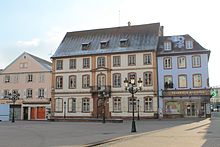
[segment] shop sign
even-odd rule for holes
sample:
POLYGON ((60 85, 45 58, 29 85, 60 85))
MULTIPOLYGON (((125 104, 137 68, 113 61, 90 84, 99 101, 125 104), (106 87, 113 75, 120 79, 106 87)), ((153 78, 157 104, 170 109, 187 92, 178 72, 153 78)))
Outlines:
POLYGON ((198 90, 164 90, 162 93, 163 96, 169 96, 173 97, 171 96, 175 97, 176 95, 176 97, 180 96, 184 97, 185 96, 210 96, 210 90, 208 89, 202 89, 198 90))

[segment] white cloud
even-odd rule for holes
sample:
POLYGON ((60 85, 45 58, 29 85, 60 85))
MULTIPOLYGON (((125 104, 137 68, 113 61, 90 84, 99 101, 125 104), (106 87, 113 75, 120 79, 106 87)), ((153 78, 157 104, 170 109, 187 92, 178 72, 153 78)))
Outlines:
POLYGON ((45 42, 48 43, 54 43, 56 44, 61 42, 62 38, 63 38, 65 33, 66 33, 66 29, 65 29, 58 27, 52 27, 47 33, 46 31, 46 35, 45 42))
POLYGON ((17 45, 20 47, 25 47, 23 48, 31 47, 35 47, 39 46, 40 42, 40 39, 38 38, 33 38, 33 39, 25 41, 17 41, 17 45))

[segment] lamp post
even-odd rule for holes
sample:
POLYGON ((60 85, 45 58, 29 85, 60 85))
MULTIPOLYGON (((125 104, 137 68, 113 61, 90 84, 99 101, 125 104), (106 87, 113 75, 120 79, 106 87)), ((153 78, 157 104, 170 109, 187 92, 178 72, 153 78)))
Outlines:
POLYGON ((12 113, 12 121, 10 122, 14 123, 15 121, 15 114, 14 109, 15 103, 19 98, 20 94, 16 91, 12 91, 14 92, 8 94, 9 99, 12 100, 13 104, 12 113))
POLYGON ((139 111, 139 99, 137 100, 138 102, 138 112, 137 119, 140 120, 139 111))
POLYGON ((66 119, 66 102, 64 102, 64 119, 66 119))
POLYGON ((132 95, 132 127, 131 132, 136 132, 136 127, 134 117, 134 95, 137 91, 141 90, 142 86, 142 82, 141 78, 139 78, 138 83, 139 84, 138 87, 135 87, 135 81, 134 77, 131 77, 129 82, 127 78, 126 77, 124 81, 125 85, 125 90, 128 90, 132 95))

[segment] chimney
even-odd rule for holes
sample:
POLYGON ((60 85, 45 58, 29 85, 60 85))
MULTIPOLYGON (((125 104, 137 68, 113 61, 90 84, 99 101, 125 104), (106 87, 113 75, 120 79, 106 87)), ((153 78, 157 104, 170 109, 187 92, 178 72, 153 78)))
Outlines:
POLYGON ((164 26, 160 26, 159 35, 159 36, 163 36, 164 32, 164 26))
POLYGON ((128 22, 128 26, 131 26, 131 22, 129 20, 128 22))

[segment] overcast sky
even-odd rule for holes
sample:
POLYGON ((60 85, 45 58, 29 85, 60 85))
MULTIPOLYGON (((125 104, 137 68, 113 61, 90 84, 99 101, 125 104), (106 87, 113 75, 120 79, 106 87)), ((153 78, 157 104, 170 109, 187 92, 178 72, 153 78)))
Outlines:
POLYGON ((101 28, 125 26, 129 20, 132 25, 136 25, 160 22, 161 25, 164 26, 164 35, 178 35, 189 34, 205 48, 211 50, 209 65, 210 85, 213 86, 220 85, 220 78, 218 69, 220 62, 220 50, 218 45, 220 32, 220 22, 219 18, 220 10, 218 0, 150 0, 1 0, 0 5, 0 69, 4 68, 25 51, 44 59, 49 60, 62 40, 66 32, 101 28))

